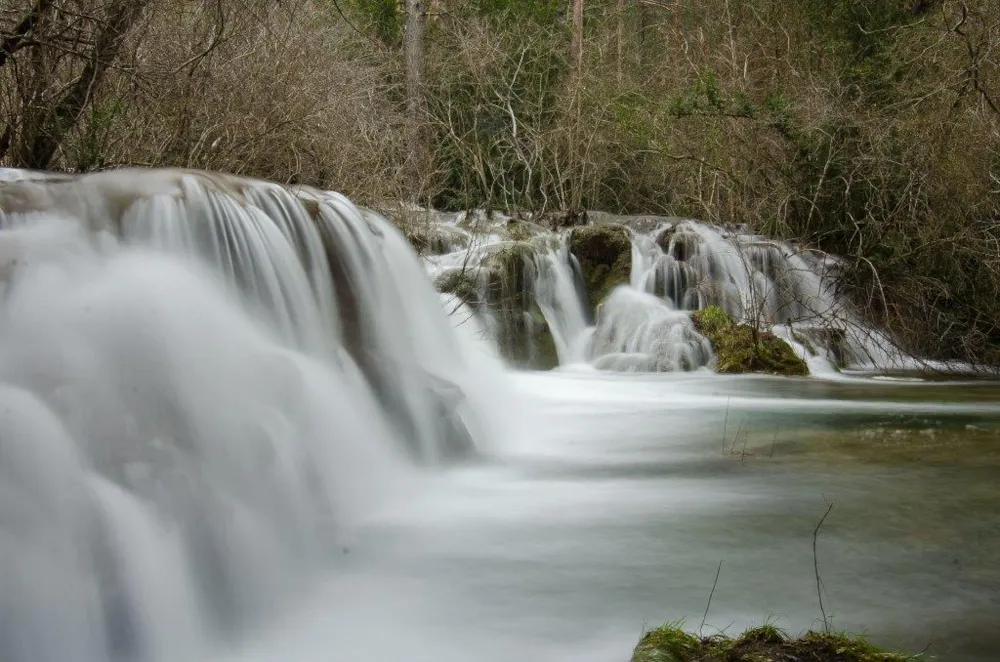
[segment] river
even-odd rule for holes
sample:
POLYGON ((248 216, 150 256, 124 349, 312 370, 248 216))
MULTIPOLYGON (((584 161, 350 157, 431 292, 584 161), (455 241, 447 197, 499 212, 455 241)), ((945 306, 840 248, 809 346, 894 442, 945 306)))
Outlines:
POLYGON ((584 372, 519 373, 514 377, 533 430, 484 461, 446 471, 423 486, 423 493, 362 526, 333 573, 303 608, 288 613, 280 626, 240 650, 239 660, 520 660, 593 662, 626 659, 644 627, 681 619, 697 631, 719 572, 703 631, 736 633, 753 624, 772 621, 791 633, 822 626, 814 569, 813 532, 831 502, 835 506, 817 536, 817 558, 827 616, 834 628, 868 634, 876 643, 930 653, 955 662, 993 661, 1000 642, 995 626, 1000 609, 1000 515, 995 506, 1000 495, 1000 384, 860 380, 837 381, 721 377, 716 375, 622 376, 584 372))
MULTIPOLYGON (((820 354, 808 358, 829 368, 812 378, 724 377, 707 369, 663 374, 599 372, 600 358, 572 350, 589 335, 564 244, 523 262, 527 272, 537 268, 540 301, 562 346, 555 372, 506 370, 475 336, 487 328, 478 317, 446 315, 417 255, 394 226, 336 194, 195 171, 115 171, 79 177, 0 171, 0 659, 6 662, 172 662, 183 660, 579 662, 625 660, 644 628, 683 618, 688 628, 732 633, 769 619, 793 634, 824 623, 906 650, 928 649, 947 661, 976 662, 996 659, 1000 605, 1000 513, 1000 383, 890 379, 839 372, 820 354)), ((619 320, 604 337, 634 338, 605 356, 672 356, 691 320, 650 293, 623 289, 602 318, 619 320)), ((715 265, 738 246, 695 224, 722 251, 703 256, 715 265)), ((758 255, 791 251, 754 243, 758 255)), ((659 248, 651 249, 664 269, 673 264, 659 248)))

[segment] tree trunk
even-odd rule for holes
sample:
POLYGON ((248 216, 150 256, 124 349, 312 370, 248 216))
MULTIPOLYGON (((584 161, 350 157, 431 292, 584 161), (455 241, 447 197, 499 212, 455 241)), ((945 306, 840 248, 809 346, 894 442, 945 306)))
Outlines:
POLYGON ((582 71, 583 65, 583 39, 584 17, 584 0, 573 0, 571 36, 571 59, 575 73, 578 77, 582 71))
POLYGON ((4 66, 10 56, 23 47, 29 35, 44 15, 54 5, 54 0, 37 0, 32 9, 10 34, 6 35, 0 46, 0 67, 4 66))
POLYGON ((422 166, 425 164, 428 152, 423 127, 426 120, 426 106, 424 84, 425 38, 427 15, 426 0, 406 0, 406 18, 404 42, 406 73, 407 115, 410 122, 409 143, 409 169, 410 185, 414 194, 418 193, 421 183, 422 166))
POLYGON ((34 119, 26 118, 24 123, 27 133, 22 137, 16 160, 22 167, 44 169, 50 166, 61 144, 76 126, 84 110, 92 100, 107 71, 116 61, 129 31, 150 0, 115 0, 109 7, 103 24, 94 37, 94 44, 87 61, 77 79, 70 84, 60 96, 47 102, 34 119))
POLYGON ((624 27, 625 18, 626 0, 618 0, 616 11, 616 50, 617 82, 619 90, 623 86, 624 78, 624 27))

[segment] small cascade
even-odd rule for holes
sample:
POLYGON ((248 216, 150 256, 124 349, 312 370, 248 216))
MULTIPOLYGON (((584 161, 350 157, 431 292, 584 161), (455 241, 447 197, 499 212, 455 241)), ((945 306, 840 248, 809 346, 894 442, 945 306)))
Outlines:
POLYGON ((491 321, 487 324, 500 349, 500 354, 520 367, 551 367, 532 362, 537 352, 511 352, 519 343, 537 347, 549 334, 561 366, 585 362, 602 369, 668 371, 697 369, 714 363, 709 343, 691 325, 690 313, 714 304, 736 319, 772 331, 805 360, 813 373, 832 372, 839 367, 858 369, 908 369, 923 364, 899 351, 888 337, 864 324, 835 293, 840 263, 833 257, 737 229, 728 229, 681 218, 611 217, 601 222, 627 231, 631 246, 629 280, 597 302, 595 314, 588 311, 586 288, 576 256, 569 251, 572 230, 551 234, 538 230, 528 240, 515 241, 502 237, 502 224, 487 225, 478 232, 466 225, 464 249, 426 258, 434 273, 455 273, 459 265, 485 265, 497 251, 522 251, 526 256, 511 279, 504 301, 515 299, 517 314, 511 316, 489 291, 488 278, 476 277, 465 289, 475 293, 477 313, 491 321))
POLYGON ((392 225, 336 194, 195 171, 112 171, 80 177, 15 171, 0 172, 0 574, 0 659, 12 662, 47 660, 121 661, 193 659, 193 651, 253 626, 343 551, 354 524, 410 489, 413 461, 432 463, 485 448, 510 425, 500 366, 466 335, 453 331, 415 253, 392 225))
POLYGON ((535 255, 535 280, 533 284, 536 300, 554 339, 559 361, 563 365, 581 361, 584 357, 580 341, 587 327, 587 317, 582 297, 578 266, 575 257, 569 252, 568 237, 564 236, 555 246, 549 246, 535 255))
POLYGON ((638 372, 660 372, 689 371, 708 365, 714 355, 710 343, 696 331, 688 314, 673 308, 667 301, 632 288, 619 287, 598 307, 597 322, 590 339, 588 354, 596 368, 638 372))

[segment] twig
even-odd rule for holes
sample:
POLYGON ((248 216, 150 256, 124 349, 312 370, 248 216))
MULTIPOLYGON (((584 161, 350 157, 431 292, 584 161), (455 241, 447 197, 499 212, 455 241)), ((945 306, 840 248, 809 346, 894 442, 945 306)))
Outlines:
POLYGON ((731 401, 731 395, 727 399, 727 404, 724 423, 722 451, 724 455, 726 451, 727 434, 728 430, 728 423, 729 413, 731 401))
POLYGON ((743 429, 743 420, 742 418, 738 427, 737 433, 734 438, 734 442, 730 450, 730 454, 733 454, 735 451, 735 447, 738 442, 743 429))
POLYGON ((825 633, 829 633, 830 627, 822 598, 822 584, 818 567, 817 541, 819 532, 824 522, 834 508, 835 504, 826 500, 824 495, 824 500, 828 504, 828 508, 814 529, 813 538, 813 546, 814 568, 819 606, 822 616, 825 633))
POLYGON ((723 561, 720 560, 717 571, 703 616, 703 618, 699 627, 699 636, 702 636, 702 632, 705 625, 710 608, 712 599, 714 595, 721 572, 723 561))

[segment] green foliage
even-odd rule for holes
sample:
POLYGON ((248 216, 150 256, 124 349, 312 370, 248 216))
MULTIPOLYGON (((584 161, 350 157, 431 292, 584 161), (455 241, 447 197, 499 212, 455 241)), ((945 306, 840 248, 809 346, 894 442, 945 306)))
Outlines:
POLYGON ((701 114, 716 115, 725 115, 739 117, 752 117, 757 110, 745 91, 737 90, 730 94, 724 93, 720 87, 715 72, 709 69, 700 71, 696 80, 669 103, 670 113, 677 117, 684 117, 701 114))
POLYGON ((875 102, 888 102, 894 97, 892 86, 900 65, 895 54, 894 43, 898 32, 920 19, 912 8, 914 4, 893 0, 832 0, 821 3, 806 3, 808 15, 813 29, 818 33, 819 41, 838 54, 842 63, 842 73, 864 99, 875 102))
POLYGON ((787 343, 770 332, 747 324, 738 324, 723 310, 717 306, 710 306, 691 315, 695 328, 711 342, 717 354, 716 372, 732 374, 753 373, 766 373, 792 376, 809 374, 808 367, 802 359, 798 357, 787 343))

